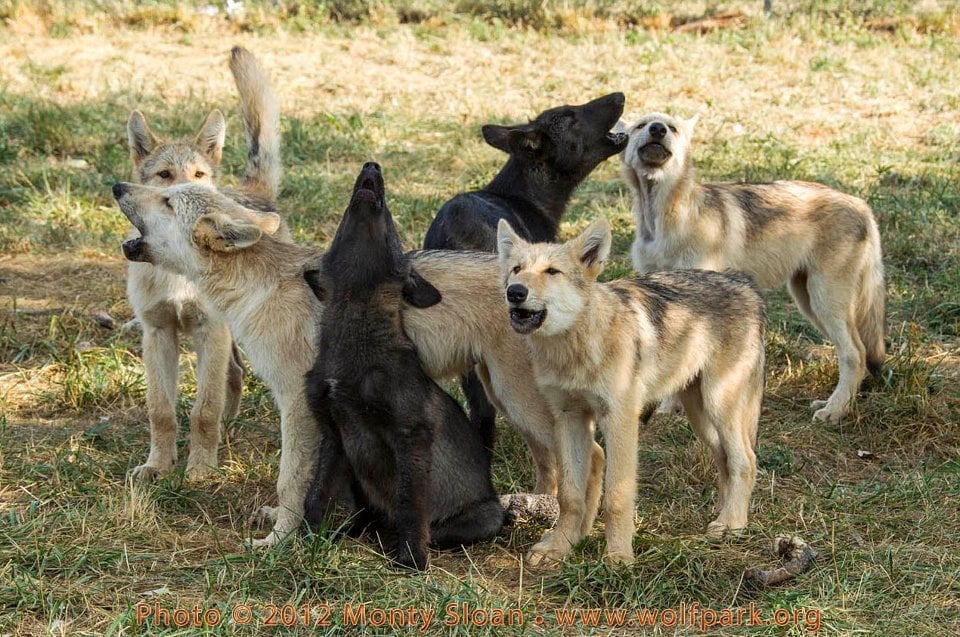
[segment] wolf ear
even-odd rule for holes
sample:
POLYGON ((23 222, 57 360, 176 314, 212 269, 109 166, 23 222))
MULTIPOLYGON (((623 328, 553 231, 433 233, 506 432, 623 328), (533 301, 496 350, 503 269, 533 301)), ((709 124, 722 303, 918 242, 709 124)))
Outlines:
POLYGON ((265 232, 254 222, 236 220, 222 213, 210 213, 199 218, 195 224, 193 233, 194 239, 199 247, 219 252, 231 252, 248 248, 256 244, 262 237, 265 232))
POLYGON ((498 260, 502 264, 510 260, 518 243, 522 242, 522 239, 515 233, 507 220, 501 219, 498 224, 497 233, 497 244, 498 260))
POLYGON ((417 308, 427 308, 437 304, 442 300, 442 295, 431 283, 418 274, 412 267, 402 289, 402 298, 410 305, 417 308))
POLYGON ((622 119, 617 121, 613 128, 612 132, 617 133, 621 133, 625 134, 628 133, 629 125, 622 119))
POLYGON ((279 228, 281 224, 281 217, 277 213, 271 212, 267 212, 263 213, 251 213, 251 221, 267 235, 273 235, 279 228))
POLYGON ((686 128, 688 135, 692 135, 693 132, 700 119, 700 114, 696 114, 688 119, 684 120, 684 127, 686 128))
POLYGON ((609 223, 606 219, 601 218, 593 222, 575 241, 579 259, 590 271, 595 269, 598 276, 610 253, 612 241, 612 235, 609 223))
POLYGON ((150 129, 143 114, 139 110, 134 110, 130 115, 127 125, 128 139, 128 145, 132 159, 135 165, 139 165, 159 144, 159 140, 150 129))
POLYGON ((226 125, 223 114, 218 109, 214 109, 206 118, 198 131, 195 140, 196 146, 211 160, 214 165, 219 165, 222 157, 222 152, 225 141, 226 125))
POLYGON ((481 130, 484 140, 491 146, 506 153, 510 154, 509 137, 510 127, 495 125, 484 125, 481 130))
POLYGON ((518 127, 514 126, 486 125, 482 127, 482 133, 486 142, 493 147, 506 153, 513 155, 519 154, 534 155, 538 153, 542 144, 542 137, 540 132, 530 125, 518 127))
POLYGON ((325 300, 326 293, 320 281, 320 275, 321 271, 318 269, 310 269, 304 271, 303 275, 304 279, 316 297, 320 302, 324 302, 325 300))
POLYGON ((519 128, 515 128, 509 131, 508 136, 508 143, 511 150, 511 154, 518 155, 536 156, 540 153, 542 145, 542 135, 540 131, 531 126, 519 128))

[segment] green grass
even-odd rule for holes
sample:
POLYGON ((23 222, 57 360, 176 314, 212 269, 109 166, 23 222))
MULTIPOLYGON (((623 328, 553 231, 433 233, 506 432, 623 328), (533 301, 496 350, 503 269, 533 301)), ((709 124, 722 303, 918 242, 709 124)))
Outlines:
MULTIPOLYGON (((247 3, 242 18, 199 17, 197 3, 0 0, 0 143, 0 634, 194 635, 198 629, 138 625, 137 601, 167 609, 217 609, 224 621, 203 634, 314 633, 301 626, 282 630, 266 626, 268 606, 310 607, 313 621, 331 609, 329 634, 359 633, 342 625, 345 605, 428 609, 437 613, 434 634, 610 634, 609 628, 558 628, 555 611, 579 608, 676 608, 681 602, 714 609, 757 607, 768 620, 775 611, 802 613, 791 627, 714 628, 701 634, 803 635, 816 614, 822 635, 944 635, 960 626, 960 429, 960 211, 956 71, 959 17, 955 2, 775 2, 772 19, 763 19, 759 2, 456 2, 454 8, 434 0, 247 3), (454 193, 484 184, 504 161, 478 137, 483 122, 522 121, 548 106, 624 89, 630 117, 652 109, 701 114, 695 156, 702 176, 718 180, 807 179, 828 184, 867 199, 880 222, 888 281, 889 362, 845 422, 831 427, 810 423, 809 401, 829 394, 838 374, 833 351, 780 292, 768 292, 768 373, 757 455, 760 469, 747 532, 713 543, 700 537, 715 498, 710 461, 683 418, 657 417, 641 435, 635 566, 615 569, 602 564, 602 525, 556 570, 530 571, 519 560, 545 529, 531 523, 509 528, 490 544, 434 556, 426 575, 397 573, 372 545, 322 530, 262 554, 243 551, 242 539, 263 534, 248 521, 257 506, 274 503, 279 451, 278 419, 268 390, 248 377, 239 417, 225 425, 219 474, 204 483, 185 482, 181 469, 148 487, 132 485, 126 475, 145 458, 148 444, 139 333, 103 329, 89 319, 96 310, 129 320, 119 243, 128 228, 108 189, 129 174, 124 123, 131 107, 142 109, 157 132, 189 135, 215 106, 229 116, 223 182, 233 183, 247 153, 224 56, 235 39, 259 54, 275 79, 283 101, 283 210, 299 242, 323 246, 331 237, 358 167, 371 158, 383 164, 391 207, 407 247, 418 246, 438 206, 454 193), (774 565, 769 542, 781 533, 799 533, 822 553, 817 566, 780 587, 756 592, 743 584, 745 567, 774 565), (448 603, 525 612, 524 627, 439 626, 448 603), (746 21, 699 35, 673 30, 685 22, 730 8, 746 12, 746 21), (237 604, 249 604, 258 614, 245 626, 227 620, 237 604)), ((561 232, 567 237, 600 215, 613 222, 615 258, 604 277, 627 276, 633 228, 627 192, 612 158, 577 191, 561 232)), ((504 421, 495 455, 495 484, 502 491, 530 490, 534 471, 520 436, 504 421)), ((197 363, 189 353, 181 365, 181 461, 197 363)), ((367 634, 393 634, 388 628, 369 626, 367 634)))

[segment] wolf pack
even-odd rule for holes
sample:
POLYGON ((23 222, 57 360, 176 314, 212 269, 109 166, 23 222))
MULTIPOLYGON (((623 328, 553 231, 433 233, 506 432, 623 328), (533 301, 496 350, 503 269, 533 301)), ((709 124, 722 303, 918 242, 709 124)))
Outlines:
POLYGON ((127 121, 133 179, 113 186, 113 196, 134 228, 122 249, 128 263, 128 297, 142 331, 150 436, 149 455, 132 473, 140 481, 171 471, 177 464, 177 374, 181 339, 190 336, 197 355, 197 394, 190 416, 186 477, 200 480, 216 470, 222 419, 237 415, 243 383, 242 355, 271 392, 280 414, 281 446, 276 505, 257 512, 273 529, 251 546, 271 547, 309 524, 377 537, 393 561, 414 570, 428 567, 429 551, 488 541, 505 525, 505 509, 493 486, 491 464, 497 414, 502 414, 525 439, 536 473, 535 493, 556 496, 560 517, 525 556, 531 566, 563 560, 592 529, 602 503, 606 562, 632 562, 640 428, 657 410, 680 410, 711 455, 717 474, 717 514, 705 531, 715 537, 745 529, 757 472, 756 447, 764 385, 765 311, 758 289, 786 287, 802 314, 836 347, 839 381, 830 396, 812 403, 813 420, 834 425, 847 415, 868 372, 878 374, 884 359, 885 290, 879 230, 871 210, 863 200, 811 182, 703 183, 696 176, 692 153, 695 122, 656 112, 624 125, 622 92, 547 110, 526 124, 482 126, 483 140, 509 157, 488 186, 454 196, 439 209, 419 250, 405 250, 390 210, 384 171, 373 161, 362 166, 334 237, 325 250, 296 244, 278 204, 281 169, 280 109, 266 73, 251 52, 235 46, 230 58, 249 150, 240 186, 226 189, 217 182, 227 125, 220 110, 210 113, 193 139, 163 140, 136 110, 127 121), (630 255, 637 276, 605 282, 598 280, 612 252, 611 226, 601 217, 565 243, 557 242, 561 221, 575 190, 599 164, 619 154, 636 227, 630 255), (438 384, 459 378, 468 410, 438 384))

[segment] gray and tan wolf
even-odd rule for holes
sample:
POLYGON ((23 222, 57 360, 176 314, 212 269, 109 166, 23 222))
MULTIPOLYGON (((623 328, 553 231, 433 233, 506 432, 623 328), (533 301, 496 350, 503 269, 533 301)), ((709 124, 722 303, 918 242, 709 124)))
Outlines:
POLYGON ((877 375, 885 357, 884 330, 885 287, 879 230, 871 210, 863 200, 812 182, 784 181, 763 184, 698 182, 691 156, 691 142, 696 119, 680 120, 657 112, 642 117, 628 129, 630 141, 622 156, 624 177, 632 190, 636 232, 631 254, 638 272, 683 268, 730 269, 746 271, 762 289, 787 284, 792 298, 815 327, 835 344, 839 361, 839 383, 828 401, 814 400, 814 421, 836 422, 846 415, 868 370, 877 375))
MULTIPOLYGON (((188 479, 203 478, 217 463, 221 417, 233 418, 238 411, 242 388, 243 369, 226 324, 209 311, 194 285, 182 276, 133 259, 128 265, 127 294, 135 315, 143 329, 142 346, 147 388, 147 404, 151 435, 150 449, 147 461, 133 470, 133 477, 148 480, 173 468, 177 460, 177 379, 181 337, 191 337, 198 359, 196 401, 190 415, 189 454, 186 469, 188 479)), ((224 117, 218 109, 209 114, 193 139, 164 141, 153 133, 141 112, 133 111, 128 122, 128 142, 133 164, 133 181, 144 185, 165 186, 193 182, 213 187, 217 179, 226 130, 224 117)), ((278 106, 266 75, 252 54, 237 46, 231 52, 230 66, 238 91, 250 150, 243 183, 232 195, 259 209, 272 209, 280 176, 278 106)), ((123 249, 136 252, 138 244, 135 233, 123 249)))
POLYGON ((253 369, 270 389, 280 412, 281 454, 277 488, 278 509, 265 511, 275 522, 268 537, 253 541, 254 546, 270 546, 301 525, 303 504, 312 474, 318 440, 316 423, 310 412, 304 389, 304 376, 315 360, 316 319, 321 309, 303 278, 305 267, 316 259, 317 252, 293 244, 279 214, 248 208, 225 193, 197 184, 184 184, 163 188, 119 182, 112 189, 121 209, 140 234, 135 251, 128 251, 126 256, 176 274, 188 281, 212 318, 223 321, 241 345, 253 369))
MULTIPOLYGON (((304 272, 318 267, 321 253, 294 244, 277 215, 261 214, 212 189, 189 184, 163 188, 118 183, 113 188, 121 209, 141 234, 137 258, 186 277, 227 322, 245 352, 253 370, 271 390, 281 414, 282 445, 278 486, 279 506, 271 534, 253 543, 258 546, 270 545, 298 527, 303 515, 304 499, 313 476, 318 438, 317 427, 304 394, 304 377, 316 360, 315 339, 323 307, 305 282, 304 272)), ((549 492, 557 489, 553 416, 533 381, 532 362, 520 336, 504 320, 496 254, 447 251, 412 252, 412 267, 441 293, 441 302, 426 309, 404 304, 401 314, 404 331, 413 342, 427 375, 436 380, 458 377, 477 366, 491 399, 521 431, 538 466, 538 492, 549 492)), ((602 475, 603 451, 596 443, 591 451, 592 471, 602 475)))
POLYGON ((558 526, 533 547, 527 559, 532 563, 562 559, 593 525, 602 486, 587 462, 596 424, 603 434, 606 450, 604 513, 607 544, 604 558, 613 562, 632 562, 639 421, 649 403, 678 393, 696 434, 710 450, 718 473, 718 517, 707 526, 708 535, 745 527, 756 471, 754 450, 764 382, 764 303, 748 277, 743 273, 679 270, 606 283, 596 282, 611 249, 611 230, 603 218, 591 224, 582 235, 563 244, 528 244, 501 220, 498 231, 498 254, 511 327, 525 336, 533 361, 536 384, 548 401, 555 419, 561 479, 559 491, 560 515, 558 526))

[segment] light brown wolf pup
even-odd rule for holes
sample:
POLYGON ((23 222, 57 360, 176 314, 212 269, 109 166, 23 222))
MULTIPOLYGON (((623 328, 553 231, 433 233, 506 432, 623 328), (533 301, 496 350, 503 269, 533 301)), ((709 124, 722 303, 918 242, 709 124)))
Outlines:
MULTIPOLYGON (((132 471, 135 479, 149 480, 174 468, 177 460, 177 380, 181 338, 190 336, 198 357, 196 401, 190 415, 190 441, 186 472, 188 479, 201 479, 216 467, 222 415, 232 419, 237 414, 242 388, 243 368, 226 324, 207 308, 195 286, 182 276, 141 261, 131 261, 128 266, 127 295, 143 332, 142 342, 151 438, 148 459, 132 471)), ((279 150, 279 110, 267 76, 252 54, 237 46, 231 52, 230 68, 237 86, 250 151, 242 185, 231 196, 261 210, 273 208, 280 177, 279 150)), ((163 141, 153 133, 140 110, 131 113, 128 123, 128 138, 135 183, 154 186, 197 183, 213 187, 217 179, 226 130, 224 117, 218 109, 210 113, 193 139, 163 141)), ((124 250, 136 250, 138 234, 133 233, 124 250)))
POLYGON ((813 400, 814 421, 837 422, 847 413, 868 370, 877 375, 884 360, 885 287, 879 230, 871 210, 863 200, 812 182, 784 181, 761 184, 739 183, 698 183, 690 152, 695 120, 680 120, 657 112, 645 116, 628 128, 629 143, 622 155, 624 178, 632 189, 636 234, 632 250, 633 264, 640 273, 679 268, 734 269, 747 272, 762 289, 786 285, 799 308, 817 329, 834 343, 839 360, 839 383, 828 400, 813 400))
POLYGON ((719 516, 706 527, 709 535, 745 527, 756 472, 755 445, 764 379, 764 304, 749 278, 740 273, 679 270, 606 283, 596 282, 611 249, 611 230, 603 219, 592 223, 582 235, 564 244, 527 244, 502 220, 498 229, 498 252, 510 323, 515 331, 525 336, 534 364, 534 377, 556 420, 556 446, 558 451, 560 519, 527 556, 531 564, 561 559, 590 531, 596 512, 594 497, 600 486, 592 483, 587 461, 596 423, 603 433, 606 449, 604 515, 607 542, 605 560, 632 563, 639 419, 648 403, 678 393, 696 433, 711 451, 719 477, 719 516))

